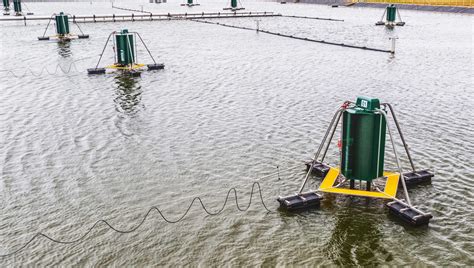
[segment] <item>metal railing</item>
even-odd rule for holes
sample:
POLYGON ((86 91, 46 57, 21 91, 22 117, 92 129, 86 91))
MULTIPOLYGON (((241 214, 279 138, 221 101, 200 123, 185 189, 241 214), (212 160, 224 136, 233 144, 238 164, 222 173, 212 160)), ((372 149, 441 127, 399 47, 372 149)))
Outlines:
MULTIPOLYGON (((280 16, 282 15, 271 12, 227 12, 207 13, 203 12, 201 13, 184 13, 170 14, 172 13, 164 14, 122 14, 100 15, 74 15, 70 16, 70 20, 74 23, 105 22, 136 21, 170 20, 183 19, 195 19, 226 18, 253 17, 263 17, 280 16)), ((0 18, 0 22, 5 21, 16 21, 39 20, 50 20, 51 16, 24 16, 22 17, 18 17, 0 18)))

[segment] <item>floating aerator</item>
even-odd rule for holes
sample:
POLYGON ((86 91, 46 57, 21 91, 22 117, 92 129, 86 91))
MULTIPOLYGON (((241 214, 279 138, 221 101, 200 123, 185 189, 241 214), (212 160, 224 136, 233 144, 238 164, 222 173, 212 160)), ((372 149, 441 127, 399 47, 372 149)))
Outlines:
POLYGON ((243 10, 246 8, 243 8, 241 3, 240 2, 240 7, 238 7, 238 5, 237 0, 231 0, 230 3, 230 7, 223 8, 223 10, 230 10, 232 11, 243 10))
POLYGON ((23 15, 22 11, 21 0, 13 0, 13 1, 15 16, 21 16, 23 15))
POLYGON ((91 68, 87 70, 89 74, 104 74, 106 71, 106 69, 112 69, 126 71, 132 74, 139 74, 142 69, 146 66, 148 70, 156 70, 164 68, 164 64, 160 63, 156 63, 148 48, 139 34, 135 32, 130 32, 126 29, 124 29, 120 32, 112 32, 109 36, 103 49, 98 62, 95 68, 91 68), (98 68, 99 65, 105 50, 112 36, 113 36, 114 51, 115 51, 114 55, 115 63, 111 65, 104 68, 98 68), (154 63, 146 65, 136 62, 137 54, 136 37, 138 37, 144 46, 154 63))
POLYGON ((81 28, 80 28, 78 24, 76 24, 77 27, 81 33, 80 35, 72 34, 70 33, 69 20, 69 16, 65 14, 62 12, 58 13, 60 14, 53 14, 48 22, 47 26, 43 34, 43 36, 37 38, 41 41, 44 40, 50 40, 50 38, 56 39, 60 41, 69 41, 72 39, 80 39, 89 38, 89 35, 83 33, 81 28), (52 36, 45 36, 50 24, 50 22, 54 19, 56 26, 56 35, 52 36))
POLYGON ((392 5, 387 6, 384 12, 380 21, 375 24, 376 26, 384 25, 388 27, 399 26, 404 26, 405 24, 406 23, 401 20, 401 17, 397 8, 395 5, 391 4, 392 5), (386 17, 385 21, 384 22, 384 17, 386 17), (398 20, 397 22, 397 18, 398 16, 398 20))
POLYGON ((9 14, 10 8, 10 0, 3 0, 3 3, 4 11, 3 15, 9 15, 10 13, 9 14))
POLYGON ((378 99, 363 97, 358 97, 356 103, 346 101, 334 116, 312 161, 306 163, 308 170, 301 186, 297 194, 277 199, 281 207, 288 210, 300 209, 314 206, 322 197, 317 194, 322 192, 393 200, 386 205, 391 212, 414 225, 427 224, 432 217, 430 213, 425 213, 411 205, 406 184, 411 185, 429 181, 434 175, 426 170, 416 171, 407 146, 391 104, 385 103, 380 103, 378 99), (388 120, 388 111, 391 113, 412 168, 412 172, 404 173, 397 152, 388 120), (324 160, 341 118, 341 139, 338 143, 341 148, 340 166, 336 168, 324 163, 324 160), (398 173, 384 171, 384 161, 386 132, 388 132, 396 161, 398 173), (317 191, 302 193, 311 173, 324 178, 317 191), (401 183, 405 200, 396 199, 399 182, 401 183), (321 160, 317 160, 321 152, 323 153, 321 160), (360 186, 356 190, 356 180, 360 186))
MULTIPOLYGON (((23 13, 21 0, 13 0, 13 4, 14 8, 15 16, 24 16, 24 13, 23 13)), ((9 13, 8 11, 10 10, 9 5, 9 0, 3 0, 4 8, 4 15, 9 15, 9 13)), ((29 12, 28 6, 27 8, 26 4, 25 6, 28 11, 26 14, 27 15, 32 15, 35 13, 29 12)))
POLYGON ((193 0, 187 0, 186 3, 181 4, 181 6, 186 6, 190 7, 194 6, 198 6, 201 4, 197 3, 194 3, 193 0))

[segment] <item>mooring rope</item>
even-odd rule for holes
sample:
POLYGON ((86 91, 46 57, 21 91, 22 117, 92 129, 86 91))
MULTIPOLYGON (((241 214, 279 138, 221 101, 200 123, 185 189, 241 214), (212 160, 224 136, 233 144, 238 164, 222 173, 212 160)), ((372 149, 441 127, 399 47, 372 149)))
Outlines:
POLYGON ((283 15, 280 17, 297 18, 309 19, 320 20, 324 20, 331 21, 344 22, 344 20, 342 19, 323 18, 317 17, 300 16, 287 15, 283 15))
POLYGON ((263 30, 240 26, 231 25, 222 23, 209 21, 205 20, 195 19, 189 19, 190 21, 202 23, 218 25, 226 27, 234 28, 239 29, 255 31, 272 35, 283 37, 306 41, 319 43, 323 44, 339 46, 343 47, 359 49, 372 51, 381 52, 392 53, 392 51, 383 49, 373 48, 368 47, 364 46, 344 44, 344 43, 329 42, 324 40, 320 40, 301 37, 274 32, 263 30))
POLYGON ((251 189, 249 201, 247 206, 241 206, 238 201, 238 195, 235 187, 229 189, 225 199, 221 208, 214 212, 210 211, 203 201, 200 197, 195 197, 181 216, 175 219, 171 219, 164 215, 164 214, 157 206, 152 206, 145 214, 139 222, 139 223, 130 229, 126 230, 122 230, 115 227, 106 220, 101 219, 95 222, 84 234, 73 240, 61 240, 50 236, 44 233, 40 232, 36 234, 29 240, 16 250, 5 254, 1 254, 0 258, 11 256, 22 251, 30 245, 34 241, 42 237, 55 243, 62 244, 73 244, 83 240, 101 223, 105 224, 108 228, 120 234, 127 234, 135 231, 142 226, 153 211, 157 212, 165 222, 172 224, 182 221, 188 214, 195 202, 199 202, 201 207, 208 216, 215 216, 220 214, 224 211, 232 192, 235 200, 236 208, 241 212, 247 211, 251 206, 254 193, 257 188, 260 201, 267 213, 277 213, 269 209, 265 203, 263 198, 262 189, 259 182, 254 182, 251 189))

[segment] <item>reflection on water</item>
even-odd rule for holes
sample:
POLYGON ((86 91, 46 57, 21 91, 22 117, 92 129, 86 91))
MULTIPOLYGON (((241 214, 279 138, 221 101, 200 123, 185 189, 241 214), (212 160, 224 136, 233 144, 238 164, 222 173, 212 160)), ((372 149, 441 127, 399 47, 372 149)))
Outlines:
POLYGON ((380 245, 380 240, 382 235, 379 229, 379 223, 376 218, 377 212, 373 212, 373 205, 370 200, 356 199, 349 197, 346 202, 337 209, 335 226, 330 238, 323 248, 324 253, 336 264, 344 266, 377 266, 383 264, 379 261, 390 262, 393 258, 390 253, 380 245))
POLYGON ((58 53, 61 57, 66 58, 71 57, 72 55, 71 47, 71 43, 69 40, 65 40, 63 41, 59 41, 57 42, 58 48, 58 53))
POLYGON ((133 75, 127 72, 122 72, 117 74, 114 80, 116 87, 116 98, 113 100, 116 104, 116 108, 119 112, 130 115, 134 114, 138 111, 138 107, 140 103, 142 91, 141 86, 138 82, 140 78, 138 75, 134 74, 133 75))

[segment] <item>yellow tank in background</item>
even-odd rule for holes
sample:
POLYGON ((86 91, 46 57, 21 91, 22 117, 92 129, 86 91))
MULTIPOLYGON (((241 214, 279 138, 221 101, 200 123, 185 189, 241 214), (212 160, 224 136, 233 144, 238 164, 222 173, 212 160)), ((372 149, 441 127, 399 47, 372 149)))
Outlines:
POLYGON ((438 6, 460 6, 473 7, 474 5, 474 0, 353 0, 353 3, 384 3, 391 4, 389 3, 400 4, 410 4, 417 5, 438 6))

